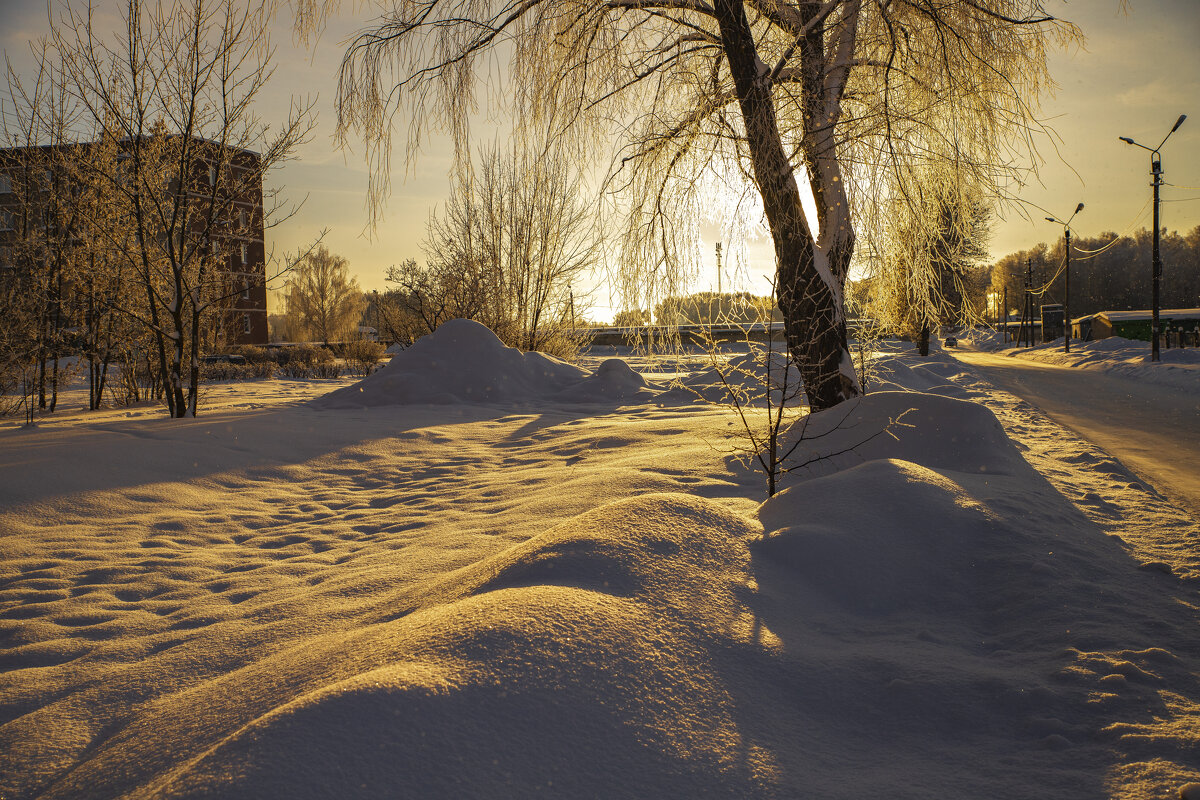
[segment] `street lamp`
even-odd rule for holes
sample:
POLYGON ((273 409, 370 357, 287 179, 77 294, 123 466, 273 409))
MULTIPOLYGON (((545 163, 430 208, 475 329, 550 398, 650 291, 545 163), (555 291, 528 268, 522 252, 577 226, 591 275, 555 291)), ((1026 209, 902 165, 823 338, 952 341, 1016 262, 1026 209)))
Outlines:
POLYGON ((1160 231, 1159 226, 1159 190, 1162 180, 1161 156, 1159 151, 1166 141, 1185 121, 1187 115, 1180 115, 1173 127, 1156 148, 1149 148, 1127 137, 1117 137, 1122 141, 1151 152, 1151 172, 1153 192, 1153 227, 1152 274, 1152 316, 1151 359, 1153 363, 1159 361, 1159 290, 1161 274, 1161 262, 1159 254, 1160 231))
POLYGON ((1046 217, 1047 221, 1063 225, 1065 234, 1065 278, 1064 301, 1064 327, 1065 331, 1064 346, 1064 353, 1070 353, 1071 325, 1071 318, 1069 310, 1069 290, 1071 235, 1070 223, 1077 214, 1084 209, 1084 205, 1081 201, 1067 222, 1063 222, 1053 217, 1046 217))

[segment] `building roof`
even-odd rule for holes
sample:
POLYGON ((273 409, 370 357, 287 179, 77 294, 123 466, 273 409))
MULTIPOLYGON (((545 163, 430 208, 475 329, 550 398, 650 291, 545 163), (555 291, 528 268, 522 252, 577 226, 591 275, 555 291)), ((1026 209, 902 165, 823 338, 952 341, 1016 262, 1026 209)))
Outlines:
MULTIPOLYGON (((1129 310, 1127 311, 1106 311, 1098 312, 1094 317, 1103 317, 1110 322, 1148 321, 1152 319, 1152 310, 1129 310)), ((1169 317, 1173 319, 1200 319, 1200 308, 1188 308, 1184 309, 1160 309, 1159 317, 1169 317)))

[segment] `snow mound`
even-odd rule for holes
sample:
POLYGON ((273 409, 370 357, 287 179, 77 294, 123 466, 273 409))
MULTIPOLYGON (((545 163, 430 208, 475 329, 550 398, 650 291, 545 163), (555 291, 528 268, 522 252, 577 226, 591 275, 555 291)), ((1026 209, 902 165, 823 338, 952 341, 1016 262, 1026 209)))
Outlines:
POLYGON ((732 402, 731 391, 737 393, 744 405, 765 405, 764 391, 768 380, 768 363, 770 367, 771 398, 773 403, 779 403, 781 386, 787 385, 792 404, 801 400, 801 377, 785 352, 764 350, 757 353, 742 353, 730 357, 727 362, 719 367, 711 365, 682 378, 668 391, 659 396, 655 401, 667 405, 683 405, 695 403, 727 404, 732 402))
POLYGON ((317 407, 329 409, 371 407, 402 404, 519 403, 542 399, 582 380, 588 371, 542 353, 521 351, 504 345, 487 326, 471 320, 458 319, 445 322, 432 333, 420 339, 410 347, 394 355, 389 363, 357 384, 334 391, 314 401, 317 407))
POLYGON ((822 476, 874 459, 893 458, 915 463, 931 469, 971 473, 1009 474, 1026 472, 1030 469, 991 411, 979 403, 918 392, 877 392, 801 418, 783 436, 783 452, 800 440, 789 462, 794 465, 807 465, 791 475, 822 476))
POLYGON ((623 358, 609 358, 602 362, 593 373, 582 380, 556 393, 554 399, 566 402, 588 402, 608 400, 636 400, 642 402, 647 402, 654 398, 661 390, 650 383, 641 375, 633 370, 623 358))
POLYGON ((401 794, 414 797, 644 796, 648 797, 755 796, 763 765, 745 757, 726 688, 699 651, 733 614, 735 584, 744 574, 748 556, 744 543, 757 529, 714 502, 683 495, 648 495, 599 507, 484 562, 451 573, 433 597, 440 601, 415 613, 306 650, 274 657, 264 666, 281 686, 298 684, 295 673, 322 662, 335 675, 297 696, 285 698, 161 783, 161 794, 176 798, 207 797, 365 798, 401 794))
POLYGON ((1006 533, 1000 525, 962 486, 924 467, 901 460, 874 460, 832 475, 809 480, 780 492, 760 507, 758 516, 768 534, 754 548, 755 552, 788 568, 798 581, 850 612, 867 615, 944 614, 973 609, 983 562, 979 552, 1006 533))
POLYGON ((867 387, 869 392, 890 391, 913 391, 963 399, 969 396, 969 392, 952 380, 963 368, 942 352, 932 351, 929 357, 917 357, 914 351, 911 355, 886 356, 878 358, 873 362, 867 387))

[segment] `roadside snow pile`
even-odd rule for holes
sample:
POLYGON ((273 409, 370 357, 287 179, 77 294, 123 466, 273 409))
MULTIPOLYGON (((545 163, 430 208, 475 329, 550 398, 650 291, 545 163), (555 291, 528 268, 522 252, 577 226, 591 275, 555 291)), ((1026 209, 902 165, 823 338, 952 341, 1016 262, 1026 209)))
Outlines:
POLYGON ((1011 343, 1004 345, 994 338, 979 337, 973 341, 977 349, 1003 352, 1009 356, 1061 366, 1101 371, 1146 383, 1156 384, 1200 393, 1200 348, 1160 348, 1160 362, 1151 362, 1151 346, 1149 342, 1115 336, 1090 341, 1071 340, 1070 353, 1063 353, 1064 342, 1062 338, 1032 347, 1016 347, 1011 343))
POLYGON ((643 379, 623 364, 605 363, 594 373, 539 352, 524 352, 504 345, 489 328, 470 319, 449 320, 408 348, 394 354, 389 363, 357 384, 339 389, 313 401, 318 408, 335 409, 417 404, 520 404, 555 399, 576 402, 622 399, 648 399, 654 392, 643 379))

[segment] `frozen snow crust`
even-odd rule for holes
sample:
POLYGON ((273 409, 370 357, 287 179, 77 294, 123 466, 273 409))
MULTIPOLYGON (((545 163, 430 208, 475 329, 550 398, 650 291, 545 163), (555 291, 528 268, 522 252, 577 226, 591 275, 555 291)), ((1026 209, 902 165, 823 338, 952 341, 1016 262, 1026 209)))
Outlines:
MULTIPOLYGON (((0 503, 0 664, 0 797, 9 798, 740 798, 1162 798, 1200 776, 1194 733, 1200 699, 1200 630, 1185 590, 1200 571, 1146 569, 1031 467, 989 409, 975 402, 920 392, 881 392, 808 418, 787 433, 805 467, 787 475, 784 492, 760 505, 761 478, 724 467, 730 414, 700 405, 585 416, 569 399, 510 416, 477 408, 479 386, 509 400, 586 386, 587 372, 496 346, 471 325, 458 325, 379 374, 403 377, 347 387, 377 404, 336 400, 281 412, 194 420, 163 430, 115 426, 71 440, 73 463, 118 462, 102 443, 138 430, 147 453, 205 449, 204 471, 164 459, 157 479, 61 494, 31 479, 20 502, 0 503), (415 379, 434 401, 392 403, 415 379), (249 443, 266 462, 238 467, 249 443), (500 359, 517 374, 500 381, 500 359)), ((0 488, 13 469, 35 472, 45 460, 27 435, 0 444, 33 448, 0 465, 0 488)), ((600 386, 639 386, 619 365, 606 362, 591 375, 600 386)), ((894 372, 948 382, 953 365, 935 361, 894 372)))

